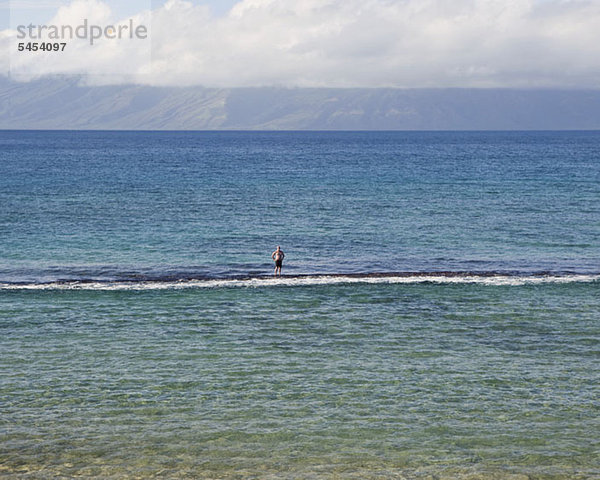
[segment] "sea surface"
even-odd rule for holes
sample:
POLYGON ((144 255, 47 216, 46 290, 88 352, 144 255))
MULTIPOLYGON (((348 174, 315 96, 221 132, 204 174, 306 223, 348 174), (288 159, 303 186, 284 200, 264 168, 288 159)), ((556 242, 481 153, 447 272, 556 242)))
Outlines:
POLYGON ((600 479, 600 132, 148 132, 0 131, 0 478, 181 479, 600 479), (279 244, 286 254, 282 278, 274 278, 270 254, 279 244))

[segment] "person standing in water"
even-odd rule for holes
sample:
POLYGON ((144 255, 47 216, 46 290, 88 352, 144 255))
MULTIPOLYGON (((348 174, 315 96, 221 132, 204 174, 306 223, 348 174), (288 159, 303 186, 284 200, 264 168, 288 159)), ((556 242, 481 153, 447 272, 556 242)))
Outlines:
POLYGON ((282 263, 285 256, 284 252, 280 249, 280 246, 277 246, 277 248, 272 254, 272 258, 275 262, 275 268, 274 275, 277 276, 277 275, 281 276, 282 263))

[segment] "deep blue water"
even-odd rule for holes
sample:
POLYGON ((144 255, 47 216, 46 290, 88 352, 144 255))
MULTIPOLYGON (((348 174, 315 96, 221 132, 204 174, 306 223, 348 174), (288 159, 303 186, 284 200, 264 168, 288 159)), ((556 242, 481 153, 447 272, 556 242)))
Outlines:
POLYGON ((0 221, 3 230, 0 281, 47 281, 59 279, 119 279, 147 275, 153 278, 218 276, 270 273, 270 253, 280 243, 287 255, 285 270, 289 273, 433 271, 600 272, 600 133, 594 132, 449 133, 355 132, 1 132, 0 221))
POLYGON ((68 132, 0 131, 0 478, 246 478, 341 479, 600 479, 600 132, 68 132), (286 253, 283 279, 272 279, 271 253, 278 243, 286 253))

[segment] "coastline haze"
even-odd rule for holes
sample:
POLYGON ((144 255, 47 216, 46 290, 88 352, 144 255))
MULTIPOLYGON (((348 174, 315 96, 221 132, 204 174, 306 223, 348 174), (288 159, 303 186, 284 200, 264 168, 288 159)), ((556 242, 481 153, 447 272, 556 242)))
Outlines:
POLYGON ((0 78, 0 129, 213 130, 513 130, 592 130, 600 128, 600 90, 521 89, 395 89, 257 88, 213 89, 198 87, 154 87, 134 85, 96 86, 79 85, 79 78, 59 77, 21 83, 0 78))

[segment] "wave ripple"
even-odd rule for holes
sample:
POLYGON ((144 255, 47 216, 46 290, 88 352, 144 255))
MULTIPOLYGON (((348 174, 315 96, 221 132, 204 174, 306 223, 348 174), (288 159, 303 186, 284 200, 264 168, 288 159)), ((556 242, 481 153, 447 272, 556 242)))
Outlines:
POLYGON ((0 290, 152 290, 161 290, 203 288, 296 287, 320 285, 359 284, 421 284, 425 283, 446 284, 477 284, 493 286, 513 286, 539 284, 559 284, 600 282, 600 274, 558 273, 543 272, 532 274, 485 272, 382 272, 349 274, 345 273, 292 275, 277 277, 258 275, 239 275, 216 278, 189 278, 173 279, 170 275, 169 278, 138 281, 107 281, 89 280, 16 283, 0 283, 0 290))

